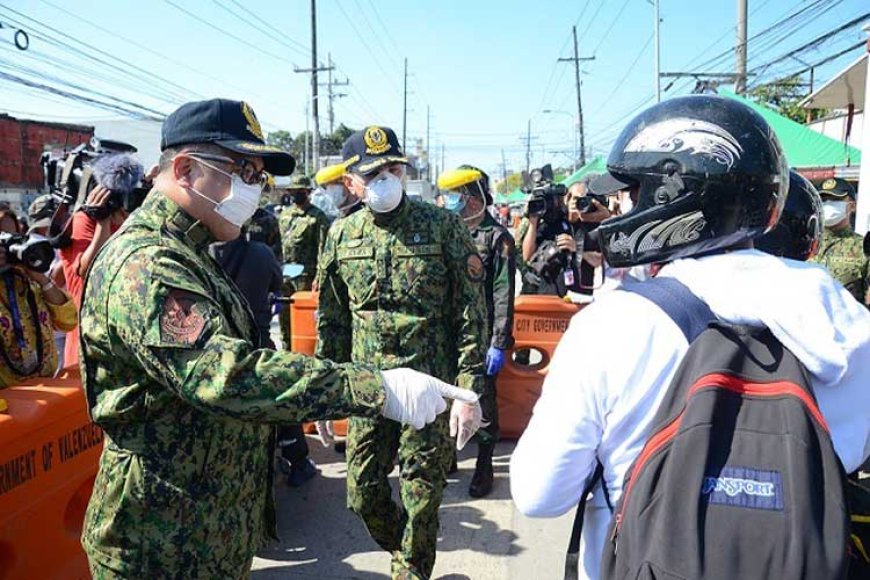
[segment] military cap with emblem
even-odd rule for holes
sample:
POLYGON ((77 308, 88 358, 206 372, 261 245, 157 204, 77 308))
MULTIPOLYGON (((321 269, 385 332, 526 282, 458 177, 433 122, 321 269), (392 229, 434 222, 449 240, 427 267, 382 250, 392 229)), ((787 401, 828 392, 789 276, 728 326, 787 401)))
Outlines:
POLYGON ((223 99, 210 100, 185 103, 163 121, 161 141, 161 150, 179 146, 203 143, 213 143, 225 149, 244 155, 258 156, 263 159, 266 171, 275 175, 291 175, 296 166, 295 159, 288 153, 277 147, 266 144, 262 129, 252 108, 246 102, 223 99))
POLYGON ((305 175, 300 174, 292 177, 289 184, 285 189, 291 191, 306 190, 310 191, 313 187, 311 178, 305 175))
POLYGON ((342 156, 346 170, 365 175, 377 171, 383 166, 398 163, 410 165, 409 161, 401 149, 396 133, 388 127, 370 126, 354 133, 344 143, 342 149, 342 156))
POLYGON ((823 180, 819 187, 818 191, 822 198, 836 198, 841 199, 847 197, 855 200, 856 196, 854 186, 844 179, 838 178, 830 178, 823 180))

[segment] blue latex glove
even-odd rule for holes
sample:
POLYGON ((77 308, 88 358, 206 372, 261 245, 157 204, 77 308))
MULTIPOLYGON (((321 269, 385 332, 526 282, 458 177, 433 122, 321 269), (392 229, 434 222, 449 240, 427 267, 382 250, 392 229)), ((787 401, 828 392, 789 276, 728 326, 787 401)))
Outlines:
POLYGON ((486 376, 496 376, 504 364, 505 358, 504 350, 491 346, 486 355, 486 376))

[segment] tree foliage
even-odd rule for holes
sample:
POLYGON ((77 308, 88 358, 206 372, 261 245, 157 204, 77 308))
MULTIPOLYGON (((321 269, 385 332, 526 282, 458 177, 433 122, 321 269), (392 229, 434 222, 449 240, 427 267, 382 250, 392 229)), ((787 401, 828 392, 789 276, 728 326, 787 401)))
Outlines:
MULTIPOLYGON (((277 130, 267 134, 266 142, 271 145, 279 147, 296 157, 300 167, 306 148, 306 140, 311 146, 313 132, 305 131, 298 133, 294 136, 287 130, 277 130)), ((339 155, 344 141, 356 131, 341 123, 332 134, 322 134, 320 140, 320 156, 331 155, 339 155)))
MULTIPOLYGON (((803 125, 807 120, 807 110, 799 107, 799 103, 808 95, 807 87, 798 75, 777 82, 761 85, 746 92, 746 96, 758 103, 772 108, 781 114, 803 125)), ((827 111, 817 110, 812 114, 817 118, 825 115, 827 111)))

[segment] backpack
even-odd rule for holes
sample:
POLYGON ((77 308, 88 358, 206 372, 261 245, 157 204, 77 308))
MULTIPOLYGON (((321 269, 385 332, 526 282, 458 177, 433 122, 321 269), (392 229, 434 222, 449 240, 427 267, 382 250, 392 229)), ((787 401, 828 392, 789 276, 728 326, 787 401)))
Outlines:
POLYGON ((679 325, 691 343, 655 416, 652 432, 627 474, 602 557, 601 578, 689 580, 698 579, 830 579, 847 577, 850 530, 843 470, 812 391, 807 372, 797 358, 776 339, 768 329, 729 325, 716 321, 711 311, 681 283, 669 278, 660 278, 626 287, 655 303, 679 325))

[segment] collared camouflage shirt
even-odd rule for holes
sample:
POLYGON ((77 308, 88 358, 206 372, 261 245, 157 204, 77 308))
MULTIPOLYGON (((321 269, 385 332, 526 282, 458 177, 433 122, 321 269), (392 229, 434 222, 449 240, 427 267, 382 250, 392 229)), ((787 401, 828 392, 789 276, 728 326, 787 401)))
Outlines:
POLYGON ((377 416, 385 403, 380 376, 366 367, 336 364, 291 353, 257 349, 257 332, 250 310, 234 284, 206 251, 214 240, 205 228, 163 195, 153 190, 144 204, 101 250, 87 276, 80 321, 83 382, 92 419, 105 430, 106 443, 86 517, 82 541, 91 563, 130 577, 236 578, 247 575, 254 552, 275 529, 271 487, 273 425, 349 415, 377 416))
POLYGON ((406 197, 398 209, 386 215, 379 215, 366 208, 334 223, 328 235, 319 270, 320 290, 318 326, 318 356, 339 361, 366 361, 380 368, 409 367, 480 393, 483 387, 483 364, 487 337, 485 304, 482 290, 486 272, 467 229, 456 216, 445 210, 406 197))
POLYGON ((833 277, 839 281, 858 301, 866 306, 870 307, 870 267, 868 267, 868 259, 863 250, 863 238, 848 228, 836 230, 824 229, 821 246, 819 252, 811 261, 824 265, 833 277))
POLYGON ((329 221, 323 211, 313 205, 309 205, 304 209, 294 203, 283 210, 279 216, 279 223, 282 241, 283 256, 285 263, 292 263, 304 265, 303 276, 313 279, 317 271, 319 257, 329 225, 329 221))

